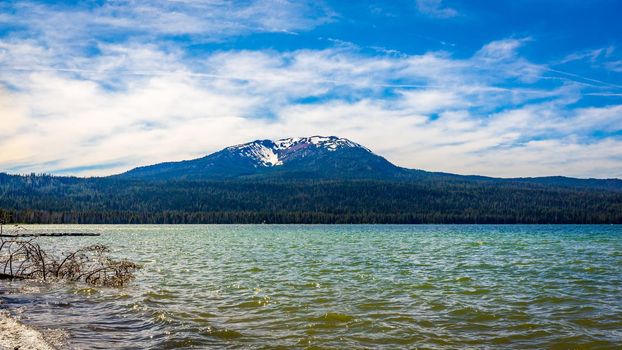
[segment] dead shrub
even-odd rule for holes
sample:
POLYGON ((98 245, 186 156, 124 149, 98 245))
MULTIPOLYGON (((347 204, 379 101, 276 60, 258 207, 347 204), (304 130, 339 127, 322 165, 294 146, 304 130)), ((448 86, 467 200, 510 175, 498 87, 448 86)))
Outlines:
POLYGON ((21 279, 37 279, 46 281, 59 280, 75 282, 82 282, 93 285, 115 287, 122 287, 134 278, 134 273, 140 266, 127 260, 114 260, 107 256, 109 248, 104 245, 96 244, 81 248, 63 256, 56 256, 47 252, 36 242, 36 238, 29 239, 0 237, 0 274, 0 278, 21 279))

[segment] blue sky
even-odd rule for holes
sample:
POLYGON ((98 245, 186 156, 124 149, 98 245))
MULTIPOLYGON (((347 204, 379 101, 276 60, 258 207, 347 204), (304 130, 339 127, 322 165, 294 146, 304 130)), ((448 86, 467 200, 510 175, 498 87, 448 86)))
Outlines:
POLYGON ((12 173, 40 172, 84 176, 113 174, 139 165, 199 157, 230 145, 257 139, 315 135, 336 135, 353 139, 401 166, 438 171, 508 177, 554 175, 585 177, 622 177, 622 22, 618 18, 622 10, 620 1, 548 1, 544 0, 486 1, 418 0, 372 1, 226 1, 214 0, 128 1, 0 1, 0 162, 0 170, 12 173))

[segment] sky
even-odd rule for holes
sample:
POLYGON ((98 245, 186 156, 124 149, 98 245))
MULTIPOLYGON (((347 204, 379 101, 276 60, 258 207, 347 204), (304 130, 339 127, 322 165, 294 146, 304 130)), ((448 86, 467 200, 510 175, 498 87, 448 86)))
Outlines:
POLYGON ((1 0, 0 5, 0 172, 24 174, 30 172, 82 176, 102 176, 122 172, 137 166, 200 157, 234 144, 255 140, 317 135, 347 137, 400 166, 435 171, 505 177, 562 175, 575 177, 622 178, 622 20, 622 2, 615 0, 407 0, 369 1, 207 0, 21 1, 1 0))

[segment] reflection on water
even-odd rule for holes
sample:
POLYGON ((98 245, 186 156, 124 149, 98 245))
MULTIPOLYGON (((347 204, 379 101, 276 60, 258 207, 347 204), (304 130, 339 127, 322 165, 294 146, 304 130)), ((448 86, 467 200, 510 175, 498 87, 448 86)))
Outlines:
MULTIPOLYGON (((12 310, 23 310, 22 319, 39 327, 68 330, 70 348, 146 348, 159 349, 220 347, 281 348, 303 347, 332 348, 478 348, 614 348, 622 342, 622 226, 235 226, 72 226, 70 230, 101 231, 102 237, 47 238, 43 244, 61 251, 92 243, 109 244, 117 257, 124 257, 143 264, 136 281, 126 288, 116 289, 14 282, 1 284, 4 302, 12 310)), ((59 227, 43 226, 35 229, 59 231, 59 227)))

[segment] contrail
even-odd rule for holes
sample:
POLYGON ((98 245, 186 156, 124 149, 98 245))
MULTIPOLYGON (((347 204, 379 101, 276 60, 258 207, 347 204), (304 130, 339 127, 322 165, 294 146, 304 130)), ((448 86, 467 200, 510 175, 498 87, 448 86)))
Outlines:
MULTIPOLYGON (((622 89, 622 85, 619 85, 587 77, 583 76, 573 73, 562 71, 550 68, 546 68, 546 70, 552 72, 574 77, 588 81, 592 82, 615 88, 622 89)), ((571 80, 574 81, 576 80, 571 80)))

